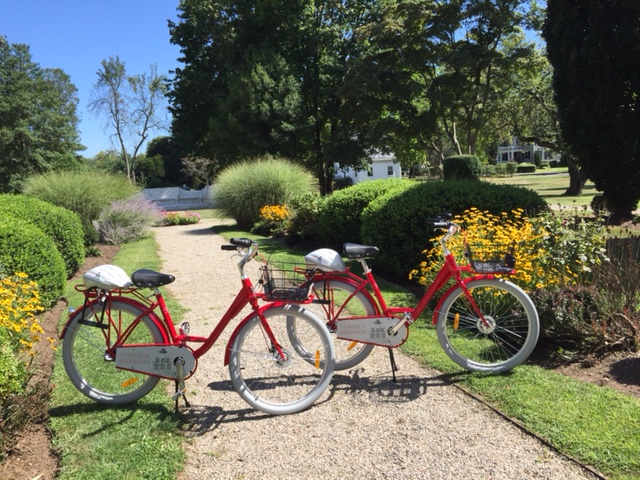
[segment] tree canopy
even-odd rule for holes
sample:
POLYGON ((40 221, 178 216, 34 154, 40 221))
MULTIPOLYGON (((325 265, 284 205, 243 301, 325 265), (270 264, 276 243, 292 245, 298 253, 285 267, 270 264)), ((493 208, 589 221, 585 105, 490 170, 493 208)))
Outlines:
POLYGON ((554 68, 553 82, 562 136, 566 144, 587 176, 604 195, 613 209, 614 218, 620 221, 631 218, 640 197, 640 42, 640 3, 624 0, 547 0, 547 18, 544 29, 549 59, 554 68))
POLYGON ((495 135, 483 135, 501 113, 502 98, 513 86, 514 70, 525 68, 535 49, 532 43, 524 42, 523 28, 532 26, 537 12, 529 7, 529 0, 462 0, 453 2, 374 0, 275 0, 268 2, 227 0, 208 2, 181 0, 179 22, 170 24, 172 42, 181 47, 183 67, 176 70, 169 94, 174 117, 172 133, 182 144, 191 146, 189 154, 220 160, 222 165, 240 158, 268 153, 281 155, 300 161, 316 172, 323 192, 330 191, 335 165, 363 169, 374 150, 393 150, 399 158, 415 163, 428 154, 471 153, 495 139, 495 135))
POLYGON ((0 37, 0 191, 10 193, 19 192, 27 176, 52 170, 69 169, 77 168, 83 160, 75 153, 85 148, 79 143, 78 120, 76 112, 78 101, 76 88, 71 82, 69 76, 59 69, 42 68, 32 60, 29 47, 23 44, 10 44, 4 37, 0 37))

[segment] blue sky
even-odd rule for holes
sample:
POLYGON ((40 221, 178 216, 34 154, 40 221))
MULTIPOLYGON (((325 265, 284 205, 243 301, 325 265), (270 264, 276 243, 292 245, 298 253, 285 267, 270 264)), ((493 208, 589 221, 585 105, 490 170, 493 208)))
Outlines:
POLYGON ((166 74, 180 65, 177 59, 180 55, 179 48, 171 44, 167 20, 177 21, 177 7, 180 0, 2 0, 0 11, 0 36, 6 37, 9 42, 30 45, 32 60, 44 68, 60 68, 71 77, 71 82, 78 88, 78 110, 81 141, 88 149, 79 153, 90 158, 100 151, 112 148, 109 133, 104 131, 104 118, 97 118, 87 110, 91 90, 97 79, 96 73, 101 67, 101 61, 117 55, 125 64, 128 74, 148 73, 151 64, 157 64, 158 72, 166 74))

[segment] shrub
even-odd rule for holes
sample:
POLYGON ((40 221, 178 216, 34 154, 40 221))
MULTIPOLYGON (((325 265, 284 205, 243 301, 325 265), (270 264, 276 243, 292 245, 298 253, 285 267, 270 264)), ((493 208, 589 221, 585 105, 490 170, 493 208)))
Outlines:
POLYGON ((144 237, 149 230, 150 226, 159 221, 161 217, 160 211, 151 201, 140 196, 135 196, 128 199, 115 201, 107 209, 103 210, 95 224, 96 231, 98 232, 100 240, 105 243, 117 245, 138 240, 144 237))
POLYGON ((352 242, 357 243, 361 241, 361 215, 364 209, 375 199, 391 192, 399 192, 416 184, 412 181, 394 178, 362 182, 350 187, 335 192, 326 198, 318 216, 318 227, 321 241, 328 247, 336 248, 341 251, 344 242, 352 242))
POLYGON ((505 174, 508 176, 512 176, 516 173, 518 164, 515 162, 507 162, 505 165, 505 174))
POLYGON ((266 205, 286 205, 295 195, 316 191, 316 183, 312 175, 301 166, 280 158, 268 157, 251 160, 246 160, 229 166, 219 174, 214 191, 215 202, 227 218, 233 218, 241 228, 249 228, 258 220, 260 209, 266 205))
POLYGON ((532 173, 536 171, 536 166, 535 164, 527 163, 520 163, 522 164, 518 164, 516 171, 518 173, 532 173))
POLYGON ((281 205, 266 205, 260 209, 258 221, 254 225, 251 231, 260 235, 267 236, 284 236, 286 233, 291 215, 291 211, 287 206, 281 205))
POLYGON ((84 245, 82 224, 78 215, 66 209, 41 200, 23 195, 0 195, 0 213, 14 216, 33 224, 41 229, 46 234, 51 237, 65 262, 67 279, 71 277, 84 262, 84 245))
POLYGON ((498 215, 502 212, 522 209, 524 215, 531 216, 547 208, 547 204, 537 193, 522 187, 499 185, 478 181, 420 182, 408 189, 379 197, 368 205, 362 215, 362 240, 366 243, 378 246, 381 250, 377 260, 382 268, 389 272, 404 278, 423 260, 422 252, 432 247, 433 229, 424 221, 446 212, 459 214, 473 207, 498 215))
POLYGON ((473 155, 458 155, 445 158, 443 164, 443 174, 445 180, 460 180, 464 179, 469 180, 476 180, 480 178, 481 172, 481 164, 477 156, 473 155))
POLYGON ((324 204, 325 198, 316 193, 308 193, 302 195, 296 196, 291 199, 289 206, 292 210, 292 214, 286 239, 287 243, 291 244, 309 242, 318 242, 320 235, 320 231, 318 227, 318 222, 319 216, 324 204))
POLYGON ((133 185, 123 176, 94 171, 64 171, 60 172, 51 172, 30 177, 25 185, 24 193, 67 209, 79 214, 84 230, 85 246, 91 246, 97 241, 98 235, 93 223, 104 209, 110 206, 113 201, 125 199, 136 193, 139 189, 133 185))
POLYGON ((196 224, 201 220, 201 216, 196 212, 172 211, 174 212, 162 212, 162 218, 160 222, 163 226, 179 225, 196 224))
POLYGON ((25 272, 39 287, 42 304, 47 308, 58 300, 64 291, 66 276, 66 270, 64 261, 53 241, 37 227, 15 217, 0 217, 0 270, 6 274, 10 274, 14 272, 25 272))

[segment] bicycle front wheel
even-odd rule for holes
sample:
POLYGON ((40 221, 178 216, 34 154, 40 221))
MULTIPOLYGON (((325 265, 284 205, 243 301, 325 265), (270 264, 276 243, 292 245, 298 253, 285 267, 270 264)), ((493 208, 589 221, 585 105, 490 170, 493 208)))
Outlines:
POLYGON ((370 316, 375 315, 376 309, 367 296, 361 292, 354 294, 356 287, 350 283, 337 278, 324 280, 319 280, 314 283, 312 291, 315 298, 314 303, 304 306, 311 311, 321 320, 325 322, 333 340, 336 355, 335 370, 344 370, 356 366, 368 357, 374 346, 370 344, 338 339, 335 333, 336 329, 336 321, 340 318, 359 316, 370 316))
MULTIPOLYGON (((120 340, 121 336, 143 311, 130 304, 111 299, 102 317, 102 306, 96 301, 91 302, 85 309, 79 308, 74 314, 67 326, 62 348, 63 363, 68 376, 73 385, 86 396, 98 402, 108 404, 121 404, 133 402, 148 394, 158 383, 160 378, 116 368, 115 357, 106 352, 120 340)), ((126 345, 149 344, 164 341, 161 332, 149 316, 141 318, 124 343, 126 345)))
POLYGON ((526 293, 513 283, 499 279, 479 279, 470 281, 466 285, 484 320, 477 314, 465 292, 459 287, 454 289, 444 300, 440 309, 437 313, 437 333, 439 342, 446 353, 456 363, 469 371, 500 372, 507 371, 524 362, 532 352, 536 345, 539 333, 539 321, 537 312, 533 303, 526 293))
POLYGON ((334 369, 334 350, 328 330, 318 319, 303 308, 295 305, 273 308, 264 312, 266 323, 275 338, 275 344, 270 338, 258 315, 251 318, 243 327, 235 338, 231 348, 229 367, 232 384, 239 395, 255 409, 274 415, 295 413, 309 408, 322 394, 331 381, 334 369), (296 327, 296 335, 305 347, 304 353, 292 345, 287 328, 294 320, 296 327))

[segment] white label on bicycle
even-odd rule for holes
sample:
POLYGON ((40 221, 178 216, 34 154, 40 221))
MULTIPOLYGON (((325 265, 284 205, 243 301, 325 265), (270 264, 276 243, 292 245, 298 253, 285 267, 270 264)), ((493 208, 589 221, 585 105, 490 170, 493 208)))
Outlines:
POLYGON ((396 347, 404 343, 408 334, 408 329, 404 323, 395 335, 390 334, 390 330, 401 320, 393 317, 356 317, 341 319, 336 322, 336 331, 337 337, 341 339, 388 347, 396 347))
POLYGON ((117 368, 138 372, 170 379, 178 379, 178 373, 176 363, 176 359, 183 358, 185 362, 183 369, 184 378, 187 378, 195 369, 196 360, 190 348, 178 346, 156 345, 152 346, 126 346, 118 347, 116 351, 116 359, 115 364, 117 368))

